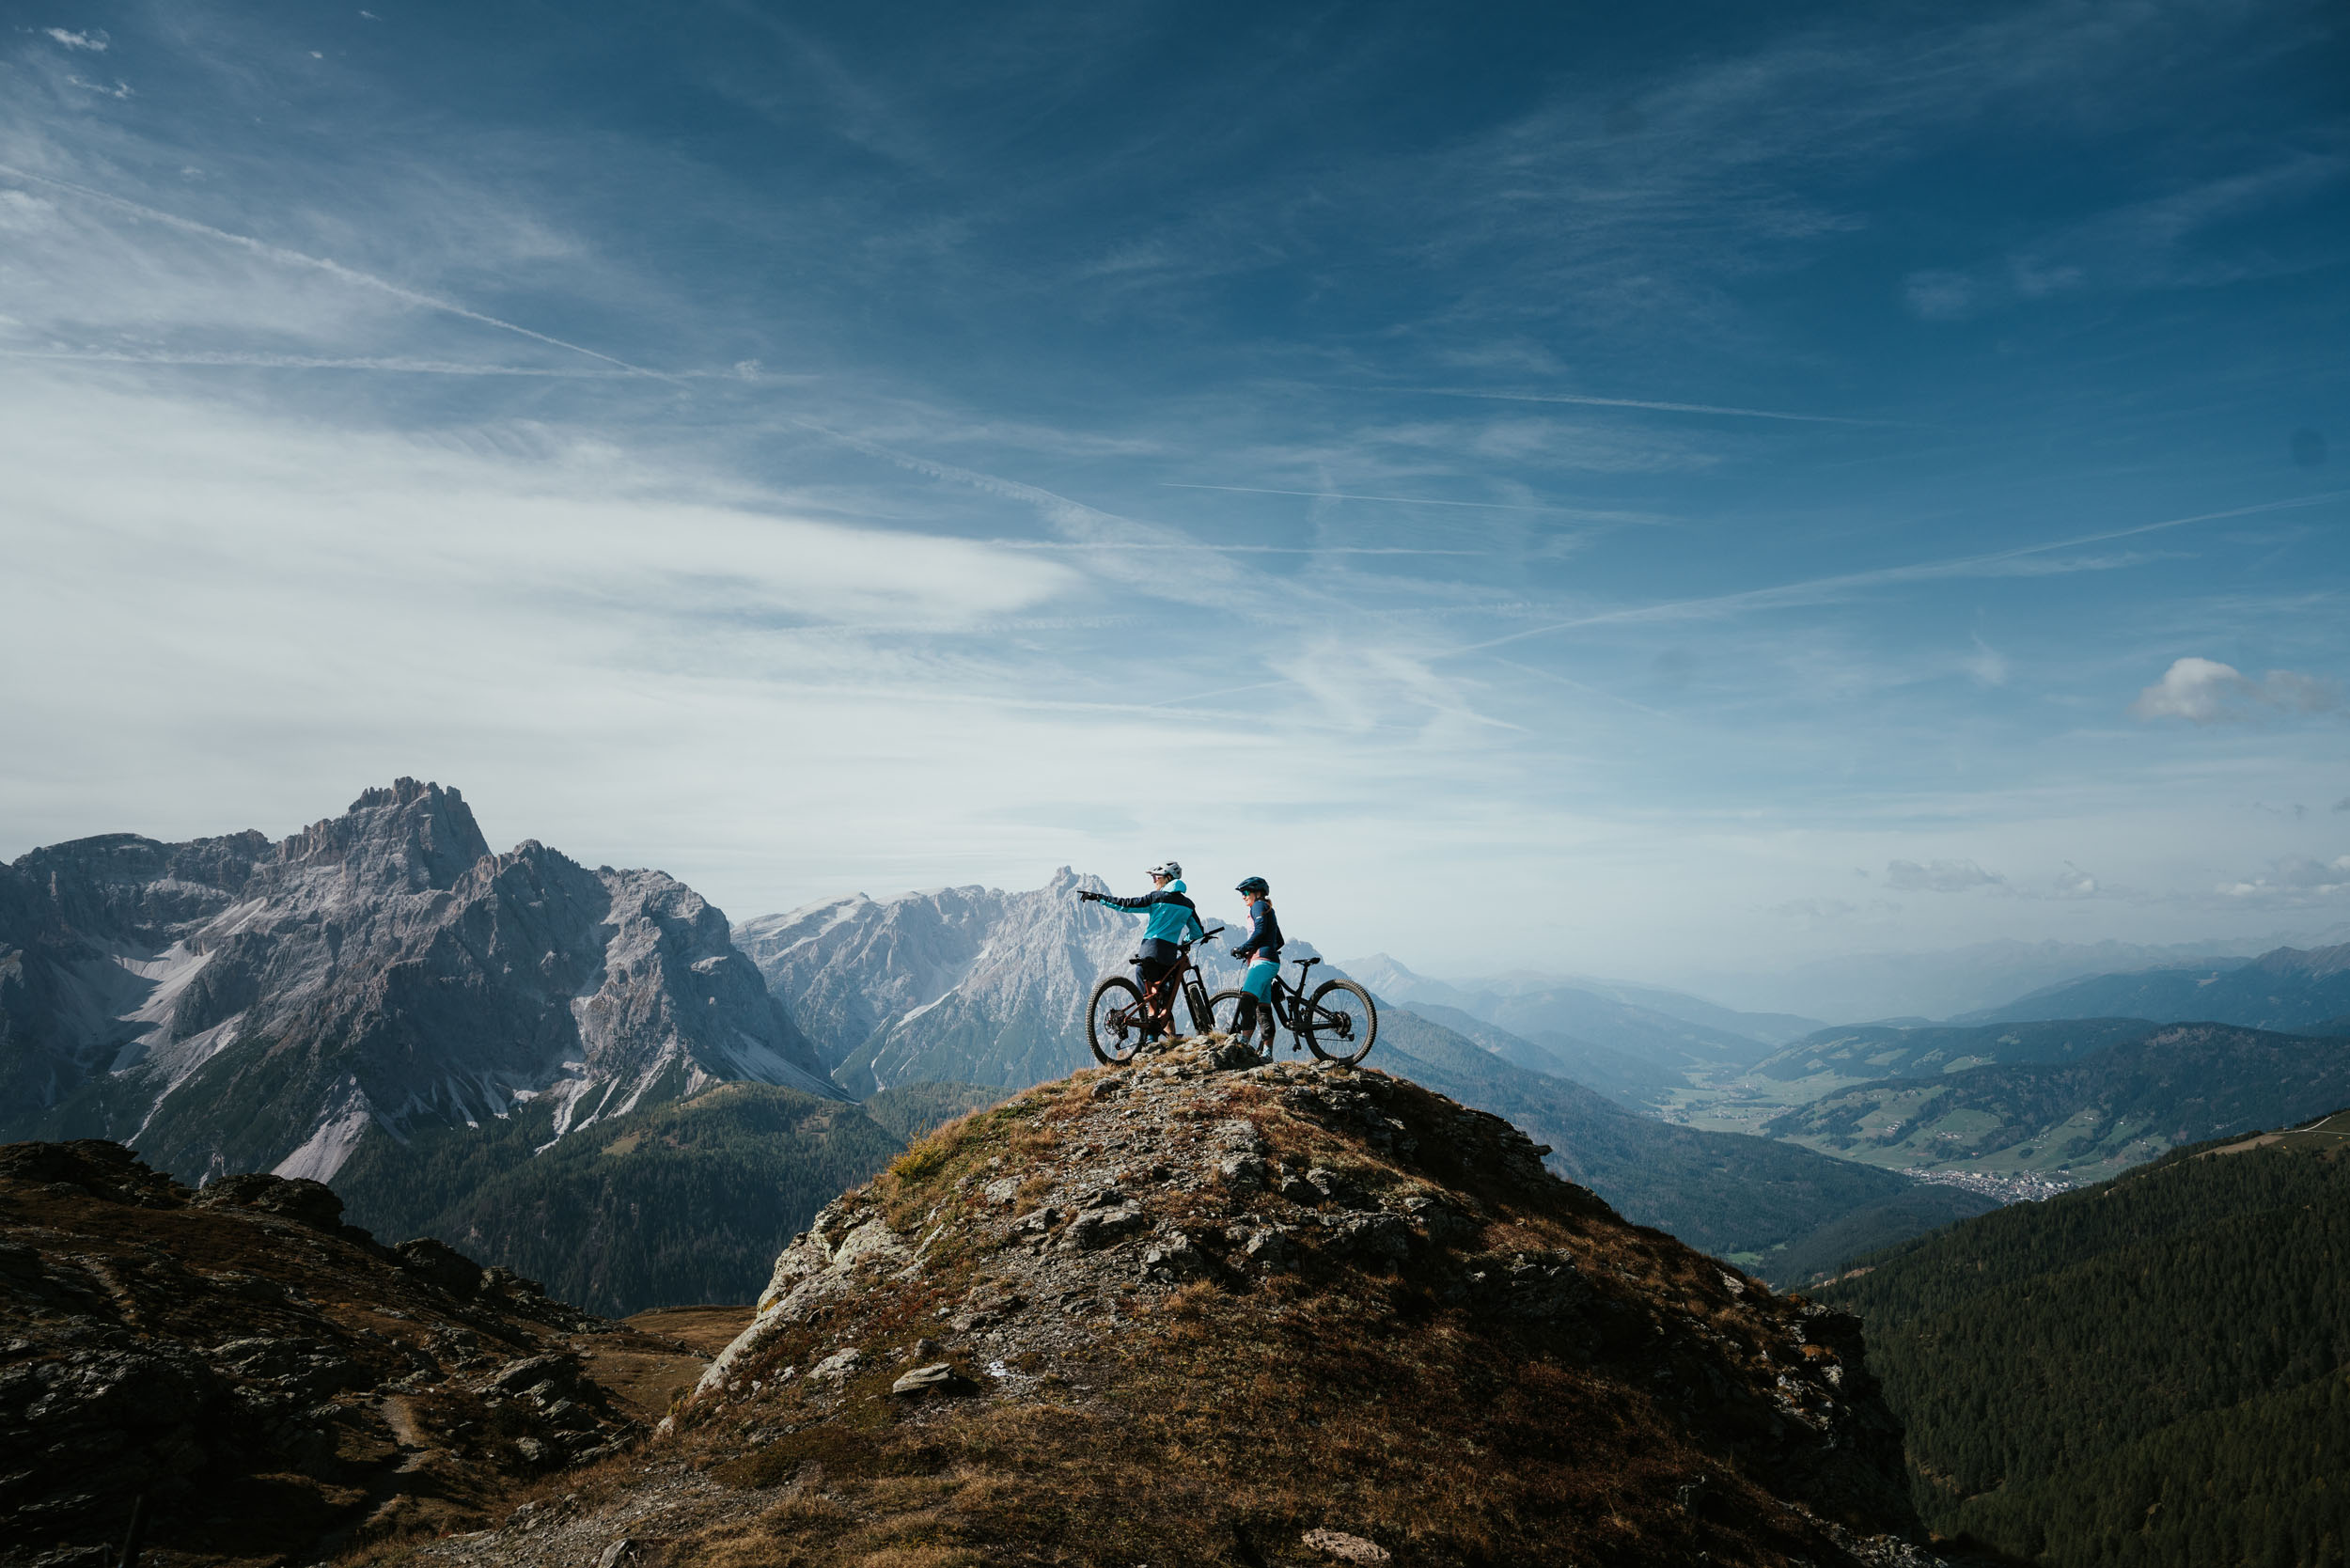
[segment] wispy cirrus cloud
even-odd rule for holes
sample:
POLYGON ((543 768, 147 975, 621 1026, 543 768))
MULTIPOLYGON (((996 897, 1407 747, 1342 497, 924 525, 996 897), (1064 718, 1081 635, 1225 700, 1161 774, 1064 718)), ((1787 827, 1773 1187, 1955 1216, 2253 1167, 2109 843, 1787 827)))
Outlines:
POLYGON ((615 356, 458 304, 334 260, 230 231, 74 181, 0 163, 0 177, 92 204, 255 257, 276 266, 317 273, 341 284, 385 296, 403 305, 442 313, 604 363, 631 374, 653 374, 615 356))
POLYGON ((2344 250, 2338 243, 2298 246, 2293 254, 2196 253, 2193 243, 2204 234, 2269 207, 2302 205, 2350 179, 2350 155, 2295 149, 2257 168, 2233 172, 2117 208, 1992 261, 1958 270, 1928 269, 1913 273, 1904 282, 1904 296, 1912 311, 1929 321, 1952 321, 2015 305, 2082 291, 2216 286, 2339 262, 2344 250))

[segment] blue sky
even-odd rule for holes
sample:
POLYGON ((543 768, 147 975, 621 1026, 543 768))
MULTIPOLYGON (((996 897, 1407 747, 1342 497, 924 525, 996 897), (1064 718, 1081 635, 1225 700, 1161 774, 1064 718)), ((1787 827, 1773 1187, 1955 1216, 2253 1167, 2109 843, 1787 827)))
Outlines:
POLYGON ((1174 854, 1211 889, 1265 873, 1301 935, 1449 973, 1522 964, 1655 977, 2008 937, 2159 942, 2325 933, 2350 917, 2350 50, 2340 8, 2311 4, 1586 8, 428 6, 11 5, 0 75, 0 855, 84 832, 286 831, 403 772, 463 787, 492 837, 678 872, 739 917, 834 894, 972 881, 1032 886, 1062 862, 1119 876, 1174 854))

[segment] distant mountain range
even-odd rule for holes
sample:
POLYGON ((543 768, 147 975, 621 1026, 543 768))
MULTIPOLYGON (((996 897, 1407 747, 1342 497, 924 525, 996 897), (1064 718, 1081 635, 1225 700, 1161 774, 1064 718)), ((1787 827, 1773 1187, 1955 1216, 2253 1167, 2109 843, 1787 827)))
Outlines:
MULTIPOLYGON (((1642 1058, 1591 1045, 1538 1044, 1456 1008, 1422 1000, 1411 1002, 1409 1011, 1470 1041, 1518 1067, 1568 1080, 1598 1091, 1629 1107, 1644 1110, 1659 1103, 1684 1081, 1672 1069, 1642 1058)), ((1402 1006, 1389 998, 1386 1006, 1402 1006)))
POLYGON ((1900 1168, 1945 1168, 2095 1179, 2188 1143, 2251 1128, 2293 1123, 2350 1102, 2350 1041, 2289 1035, 2222 1025, 2138 1025, 2122 1029, 2122 1038, 2075 1060, 2013 1061, 1923 1076, 1889 1078, 1838 1090, 1771 1120, 1765 1130, 1823 1151, 1900 1168))
MULTIPOLYGON (((1040 889, 948 888, 889 900, 846 897, 728 927, 722 913, 662 871, 586 868, 535 840, 494 855, 457 791, 403 778, 285 840, 246 833, 174 844, 119 834, 39 849, 0 870, 0 1138, 114 1137, 184 1181, 257 1168, 334 1181, 359 1222, 388 1233, 422 1231, 525 1267, 573 1296, 617 1311, 685 1293, 723 1295, 837 1187, 861 1180, 932 1121, 1089 1063, 1081 1008, 1097 978, 1126 969, 1141 922, 1075 898, 1104 885, 1066 867, 1040 889)), ((1952 1030, 1823 1029, 1800 1015, 1738 1013, 1680 992, 1528 975, 1449 984, 1379 957, 1350 966, 1386 999, 1377 1065, 1502 1113, 1555 1147, 1551 1163, 1633 1215, 1767 1274, 1979 1211, 1989 1200, 1870 1167, 1948 1161, 1958 1114, 1976 1155, 2022 1144, 2053 1160, 2058 1121, 2111 1100, 2129 1111, 2063 1144, 2092 1165, 2302 1104, 2323 1074, 2279 1098, 2236 1080, 2276 1071, 2241 1043, 2168 1044, 2182 1090, 2138 1087, 2110 1046, 2128 1027, 2094 1022, 1952 1030), (1796 1144, 1678 1126, 1631 1114, 1691 1080, 1757 1067, 1766 1075, 1934 1079, 1850 1089, 1771 1124, 1796 1144), (2078 1081, 1981 1077, 2069 1066, 2090 1073, 2078 1081)), ((2319 1006, 2340 964, 2256 969, 2319 1006)), ((1212 988, 1238 979, 1222 938, 1200 949, 1212 988)))
MULTIPOLYGON (((1364 979, 1383 999, 1381 1035, 1371 1063, 1504 1116, 1554 1147, 1553 1168, 1592 1187, 1634 1218, 1767 1272, 1769 1255, 1865 1210, 1855 1230, 1872 1245, 1988 1207, 1990 1200, 1754 1137, 1672 1126, 1623 1108, 1672 1086, 1686 1064, 1748 1060, 1770 1051, 1762 1042, 1571 987, 1515 981, 1469 997, 1497 1012, 1537 1021, 1573 1016, 1651 1056, 1613 1050, 1559 1033, 1533 1038, 1433 1000, 1398 1005, 1399 988, 1432 996, 1462 994, 1384 959, 1314 971, 1364 979)), ((1140 922, 1077 901, 1076 892, 1104 886, 1065 867, 1044 887, 1017 893, 977 886, 933 890, 881 902, 858 895, 742 922, 734 936, 853 1092, 929 1079, 1022 1088, 1092 1062, 1083 1038, 1082 1004, 1100 975, 1125 970, 1140 922)), ((1220 941, 1202 946, 1211 987, 1233 983, 1239 972, 1220 941)), ((1311 945, 1292 938, 1288 957, 1311 956, 1311 945)))
POLYGON ((1631 1083, 1640 1076, 1626 1061, 1662 1070, 1673 1083, 1689 1071, 1746 1066, 1770 1054, 1774 1045, 1822 1027, 1819 1020, 1786 1014, 1744 1014, 1680 993, 1538 976, 1511 976, 1480 980, 1445 981, 1418 976, 1384 953, 1346 964, 1345 969, 1385 998, 1455 1010, 1541 1046, 1588 1077, 1631 1083))
MULTIPOLYGON (((1953 949, 1911 953, 1856 953, 1760 972, 1693 973, 1690 983, 1753 1007, 1807 1012, 1836 1021, 1944 1020, 2002 1006, 2011 998, 2079 979, 2169 965, 2215 964, 2252 957, 2289 938, 2225 939, 2160 947, 2110 941, 2092 943, 2001 940, 1953 949)), ((2092 1012, 2130 1014, 2134 1010, 2100 1008, 2092 1012)), ((2340 940, 2350 933, 2337 931, 2325 940, 2340 940)))
POLYGON ((2120 1042, 2141 1040, 2156 1027, 2146 1019, 2131 1017, 1962 1027, 1874 1025, 1849 1026, 1820 1030, 1764 1059, 1752 1070, 1754 1076, 1790 1083, 1823 1076, 1834 1079, 1891 1078, 1946 1074, 1991 1064, 2063 1062, 2083 1058, 2120 1042))
POLYGON ((431 1127, 476 1127, 526 1105, 544 1108, 550 1136, 719 1081, 751 1080, 838 1098, 820 1058, 730 941, 723 915, 662 871, 588 869, 534 840, 493 855, 458 792, 403 778, 281 842, 253 832, 173 844, 120 833, 36 850, 0 871, 0 1137, 106 1137, 132 1143, 155 1166, 188 1181, 242 1169, 329 1179, 368 1135, 402 1140, 431 1127))
POLYGON ((1988 1023, 2028 1019, 2133 1017, 2167 1022, 2221 1022, 2271 1030, 2297 1031, 2330 1025, 2350 1015, 2350 943, 2310 950, 2281 947, 2247 961, 2221 961, 2098 975, 2040 989, 1999 1005, 1952 1020, 1957 1023, 1988 1023))
MULTIPOLYGON (((1085 1002, 1103 975, 1126 972, 1144 926, 1138 917, 1078 901, 1081 890, 1109 891, 1102 881, 1063 868, 1042 888, 1015 892, 975 886, 936 889, 883 901, 854 895, 742 922, 732 933, 777 997, 810 1036, 839 1084, 860 1097, 892 1086, 932 1079, 1020 1088, 1092 1063, 1082 1023, 1085 1002)), ((1196 950, 1212 990, 1237 983, 1241 967, 1229 957, 1230 938, 1201 943, 1196 950)), ((1292 941, 1288 958, 1313 956, 1311 945, 1292 941)), ((1209 909, 1202 921, 1211 930, 1226 923, 1209 909)))

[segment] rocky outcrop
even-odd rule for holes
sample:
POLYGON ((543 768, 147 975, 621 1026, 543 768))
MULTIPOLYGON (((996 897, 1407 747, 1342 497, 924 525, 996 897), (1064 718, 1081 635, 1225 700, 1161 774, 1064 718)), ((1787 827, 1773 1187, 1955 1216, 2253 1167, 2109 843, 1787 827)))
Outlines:
POLYGON ((417 1126, 474 1124, 533 1100, 553 1105, 553 1136, 600 1116, 721 1080, 750 1079, 838 1095, 813 1052, 731 940, 722 913, 661 871, 587 869, 534 840, 494 855, 457 791, 404 779, 363 793, 345 813, 274 843, 253 832, 173 845, 120 834, 35 850, 0 872, 0 1134, 119 1137, 186 1179, 253 1168, 326 1180, 372 1126, 400 1137, 417 1126))
POLYGON ((1376 1071, 1265 1063, 1214 1037, 1031 1090, 919 1142, 880 1179, 836 1200, 780 1257, 756 1320, 710 1369, 631 1474, 579 1497, 557 1529, 499 1532, 420 1550, 424 1562, 860 1562, 916 1548, 939 1561, 1550 1563, 1616 1561, 1927 1565, 1903 1483, 1900 1433, 1869 1373, 1856 1321, 1771 1290, 1658 1232, 1627 1225, 1594 1196, 1546 1172, 1541 1148, 1503 1121, 1376 1071))
POLYGON ((339 1542, 487 1523, 505 1514, 508 1494, 553 1469, 617 1452, 643 1431, 642 1418, 589 1373, 590 1358, 646 1354, 642 1336, 583 1315, 503 1269, 484 1269, 435 1242, 385 1248, 340 1221, 340 1202, 317 1182, 238 1174, 193 1194, 110 1142, 0 1146, 0 1565, 112 1562, 133 1501, 145 1497, 148 1545, 176 1564, 301 1559, 339 1542))

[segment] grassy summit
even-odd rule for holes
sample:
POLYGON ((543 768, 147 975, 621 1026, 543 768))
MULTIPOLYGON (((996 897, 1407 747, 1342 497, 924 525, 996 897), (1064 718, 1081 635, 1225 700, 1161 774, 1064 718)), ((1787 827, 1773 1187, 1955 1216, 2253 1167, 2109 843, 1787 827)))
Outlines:
MULTIPOLYGON (((1770 1291, 1545 1172, 1538 1147, 1500 1120, 1378 1072, 1279 1064, 1259 1067, 1213 1036, 1123 1071, 1081 1073, 948 1124, 825 1210, 781 1258, 757 1319, 632 1468, 580 1490, 561 1534, 531 1538, 556 1560, 592 1560, 624 1536, 641 1560, 701 1565, 1274 1562, 1393 1560, 1417 1563, 1649 1561, 1851 1564, 1861 1548, 1904 1560, 1900 1438, 1867 1373, 1854 1320, 1770 1291)), ((429 1548, 430 1560, 495 1560, 505 1540, 429 1548)))

